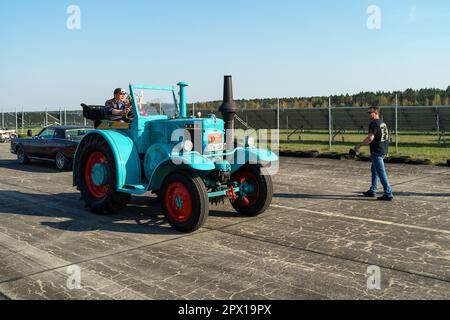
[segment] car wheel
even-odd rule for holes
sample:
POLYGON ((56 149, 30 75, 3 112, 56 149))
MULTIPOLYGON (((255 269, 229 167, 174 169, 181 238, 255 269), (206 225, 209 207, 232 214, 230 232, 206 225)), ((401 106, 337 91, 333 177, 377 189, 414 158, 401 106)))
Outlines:
POLYGON ((17 158, 19 163, 23 165, 30 163, 30 159, 29 158, 26 154, 22 146, 17 149, 17 158))
POLYGON ((56 168, 62 171, 68 171, 70 168, 70 160, 67 159, 62 153, 58 152, 55 157, 56 168))

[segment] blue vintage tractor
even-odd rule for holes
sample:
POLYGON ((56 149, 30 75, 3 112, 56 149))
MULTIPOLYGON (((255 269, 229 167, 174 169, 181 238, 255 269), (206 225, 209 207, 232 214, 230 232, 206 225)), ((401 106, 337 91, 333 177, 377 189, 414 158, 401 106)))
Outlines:
MULTIPOLYGON (((209 205, 220 203, 229 198, 235 210, 240 214, 248 216, 256 216, 264 212, 272 201, 273 189, 271 176, 264 174, 264 167, 279 159, 273 151, 255 148, 252 139, 247 139, 245 145, 236 146, 233 134, 233 121, 237 108, 232 96, 231 76, 225 76, 224 102, 220 108, 224 121, 212 114, 207 118, 188 117, 185 96, 186 83, 179 83, 179 98, 174 87, 160 87, 133 85, 129 86, 133 118, 129 121, 98 121, 96 130, 86 135, 79 145, 74 162, 73 183, 81 193, 82 198, 93 213, 100 214, 115 213, 124 208, 130 200, 133 194, 139 195, 151 192, 158 195, 167 220, 174 229, 183 232, 192 232, 202 227, 209 213, 209 205)), ((83 105, 85 114, 102 112, 103 108, 83 105)))

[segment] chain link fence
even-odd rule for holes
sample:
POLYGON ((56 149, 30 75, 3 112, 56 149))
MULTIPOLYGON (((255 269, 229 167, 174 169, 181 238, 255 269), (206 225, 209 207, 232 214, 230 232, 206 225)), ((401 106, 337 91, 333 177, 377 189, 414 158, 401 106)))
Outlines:
MULTIPOLYGON (((236 121, 236 127, 244 129, 280 129, 282 142, 304 143, 311 142, 334 144, 345 142, 346 136, 367 133, 369 118, 367 114, 367 108, 353 107, 293 109, 286 108, 282 109, 275 108, 269 109, 246 109, 239 111, 237 115, 240 121, 236 121), (310 141, 304 138, 310 135, 310 141)), ((402 141, 402 137, 427 136, 428 145, 432 140, 437 145, 447 145, 448 141, 447 135, 450 130, 450 106, 441 106, 437 107, 381 107, 381 115, 391 131, 391 141, 397 143, 402 141)), ((1 128, 12 129, 19 133, 23 133, 30 129, 42 128, 49 125, 76 125, 93 126, 92 122, 84 118, 81 110, 68 110, 63 109, 56 111, 26 112, 22 111, 8 112, 1 112, 1 128)), ((196 116, 200 111, 205 117, 212 112, 221 117, 217 110, 191 110, 196 116)), ((412 145, 414 141, 403 138, 404 142, 412 145)), ((418 145, 422 141, 416 141, 418 145)))

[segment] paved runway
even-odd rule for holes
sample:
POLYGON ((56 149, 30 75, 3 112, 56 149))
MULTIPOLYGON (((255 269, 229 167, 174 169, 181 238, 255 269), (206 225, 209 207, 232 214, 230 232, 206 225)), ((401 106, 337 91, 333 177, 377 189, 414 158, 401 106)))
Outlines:
POLYGON ((136 197, 122 214, 110 217, 90 215, 79 200, 79 194, 71 187, 71 173, 58 173, 51 164, 34 162, 26 167, 18 165, 7 144, 0 144, 0 293, 11 299, 450 299, 450 169, 444 167, 392 165, 388 167, 397 197, 395 203, 380 203, 359 197, 358 193, 367 190, 370 179, 369 164, 360 162, 282 158, 280 172, 275 178, 275 195, 272 207, 262 217, 244 218, 233 213, 229 206, 213 207, 205 228, 193 234, 187 235, 174 232, 165 222, 154 197, 136 197), (376 274, 374 285, 368 285, 370 266, 381 272, 376 274), (79 269, 80 287, 75 286, 79 269))

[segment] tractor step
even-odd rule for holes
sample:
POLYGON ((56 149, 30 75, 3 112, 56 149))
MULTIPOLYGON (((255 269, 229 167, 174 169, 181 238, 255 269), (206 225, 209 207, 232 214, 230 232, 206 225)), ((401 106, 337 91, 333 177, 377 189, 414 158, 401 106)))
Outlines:
POLYGON ((147 191, 147 186, 145 185, 125 185, 118 191, 120 192, 132 194, 145 194, 147 191))

